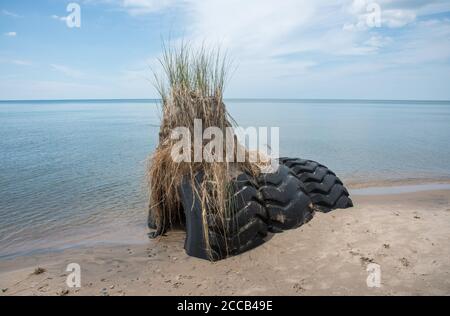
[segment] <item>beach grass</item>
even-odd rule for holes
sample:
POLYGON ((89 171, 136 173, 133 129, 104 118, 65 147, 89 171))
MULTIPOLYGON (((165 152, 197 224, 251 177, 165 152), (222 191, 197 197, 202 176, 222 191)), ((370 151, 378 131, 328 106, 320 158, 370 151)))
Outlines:
MULTIPOLYGON (((171 133, 175 128, 184 127, 189 129, 190 135, 194 135, 194 121, 200 119, 202 123, 202 132, 209 127, 217 127, 226 135, 226 128, 234 126, 234 121, 228 113, 223 100, 223 94, 230 64, 225 54, 221 53, 220 49, 210 49, 203 46, 196 49, 186 42, 178 46, 163 44, 163 56, 159 59, 163 74, 154 73, 155 79, 155 85, 160 94, 162 102, 162 120, 159 135, 159 145, 151 157, 148 172, 150 204, 150 211, 156 220, 157 228, 157 235, 183 220, 184 214, 182 210, 179 189, 183 179, 189 179, 192 187, 201 202, 204 234, 207 249, 210 250, 209 237, 207 219, 217 223, 219 227, 225 227, 224 223, 226 219, 231 217, 229 181, 232 174, 244 171, 254 174, 259 173, 259 168, 254 164, 248 162, 232 163, 226 161, 204 162, 174 162, 171 156, 172 148, 176 141, 171 138, 171 133), (196 183, 195 176, 200 170, 204 173, 203 180, 200 184, 196 183)), ((222 234, 226 236, 228 232, 223 228, 222 234)), ((226 140, 236 142, 235 138, 226 140)), ((195 153, 192 147, 191 154, 195 153)), ((195 143, 192 139, 191 144, 195 143)))

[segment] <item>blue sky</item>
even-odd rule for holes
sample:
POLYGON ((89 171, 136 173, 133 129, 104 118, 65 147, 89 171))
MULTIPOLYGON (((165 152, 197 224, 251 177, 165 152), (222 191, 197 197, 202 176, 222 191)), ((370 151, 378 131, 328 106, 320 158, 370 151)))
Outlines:
POLYGON ((233 58, 236 69, 228 84, 225 96, 231 98, 275 98, 440 99, 450 100, 450 0, 343 0, 339 1, 317 0, 86 0, 73 1, 57 0, 0 0, 0 99, 139 98, 152 98, 158 96, 151 84, 152 76, 150 69, 158 66, 156 60, 161 51, 161 38, 170 38, 174 43, 182 39, 192 42, 194 46, 205 42, 212 45, 220 44, 233 58), (81 10, 81 28, 69 28, 65 21, 67 5, 72 2, 79 3, 81 10), (378 9, 380 20, 373 20, 378 9))

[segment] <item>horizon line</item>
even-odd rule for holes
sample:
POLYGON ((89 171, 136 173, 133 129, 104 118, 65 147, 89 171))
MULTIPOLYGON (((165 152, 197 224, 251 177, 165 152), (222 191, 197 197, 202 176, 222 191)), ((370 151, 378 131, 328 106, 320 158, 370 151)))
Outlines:
MULTIPOLYGON (((225 101, 247 101, 270 102, 276 101, 279 102, 329 102, 427 102, 446 103, 450 102, 450 99, 433 99, 435 100, 427 99, 370 99, 348 98, 337 98, 339 99, 326 98, 322 99, 318 98, 224 98, 225 101)), ((85 102, 89 101, 94 102, 112 102, 116 101, 141 102, 160 102, 161 98, 82 98, 78 99, 10 99, 0 100, 0 103, 12 103, 35 102, 85 102)))

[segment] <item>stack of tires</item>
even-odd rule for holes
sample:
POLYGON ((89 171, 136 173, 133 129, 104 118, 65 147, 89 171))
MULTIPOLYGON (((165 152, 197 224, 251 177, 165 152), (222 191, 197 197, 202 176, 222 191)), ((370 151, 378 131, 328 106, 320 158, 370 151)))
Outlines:
MULTIPOLYGON (((295 158, 279 158, 280 166, 275 173, 262 174, 256 178, 244 173, 233 179, 231 183, 233 209, 230 215, 225 221, 219 223, 212 218, 207 218, 209 248, 206 242, 199 197, 189 181, 183 182, 180 191, 185 217, 185 226, 186 232, 185 249, 188 255, 209 260, 219 260, 242 253, 258 246, 265 242, 268 233, 276 233, 299 227, 312 219, 315 211, 326 212, 340 208, 348 208, 353 206, 347 190, 340 179, 328 168, 314 161, 295 158)), ((149 228, 156 229, 155 224, 150 211, 149 218, 149 228)), ((203 176, 200 172, 195 180, 200 184, 203 176)))

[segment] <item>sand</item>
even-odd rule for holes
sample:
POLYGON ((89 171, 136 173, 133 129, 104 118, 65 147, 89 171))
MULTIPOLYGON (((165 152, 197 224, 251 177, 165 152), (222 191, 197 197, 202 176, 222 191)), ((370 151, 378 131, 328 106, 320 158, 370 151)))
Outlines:
POLYGON ((354 196, 355 207, 347 210, 338 210, 328 214, 317 213, 312 221, 298 229, 275 235, 263 245, 242 255, 215 263, 188 257, 183 250, 184 232, 171 232, 169 236, 159 241, 149 241, 144 244, 124 245, 101 245, 49 254, 33 255, 0 261, 0 295, 450 295, 450 192, 445 190, 378 196, 354 196), (64 271, 69 263, 78 263, 81 268, 81 289, 71 289, 66 286, 66 280, 69 273, 64 271), (369 273, 366 268, 376 263, 380 268, 380 287, 368 287, 367 280, 369 273), (39 266, 44 270, 35 271, 39 266))

